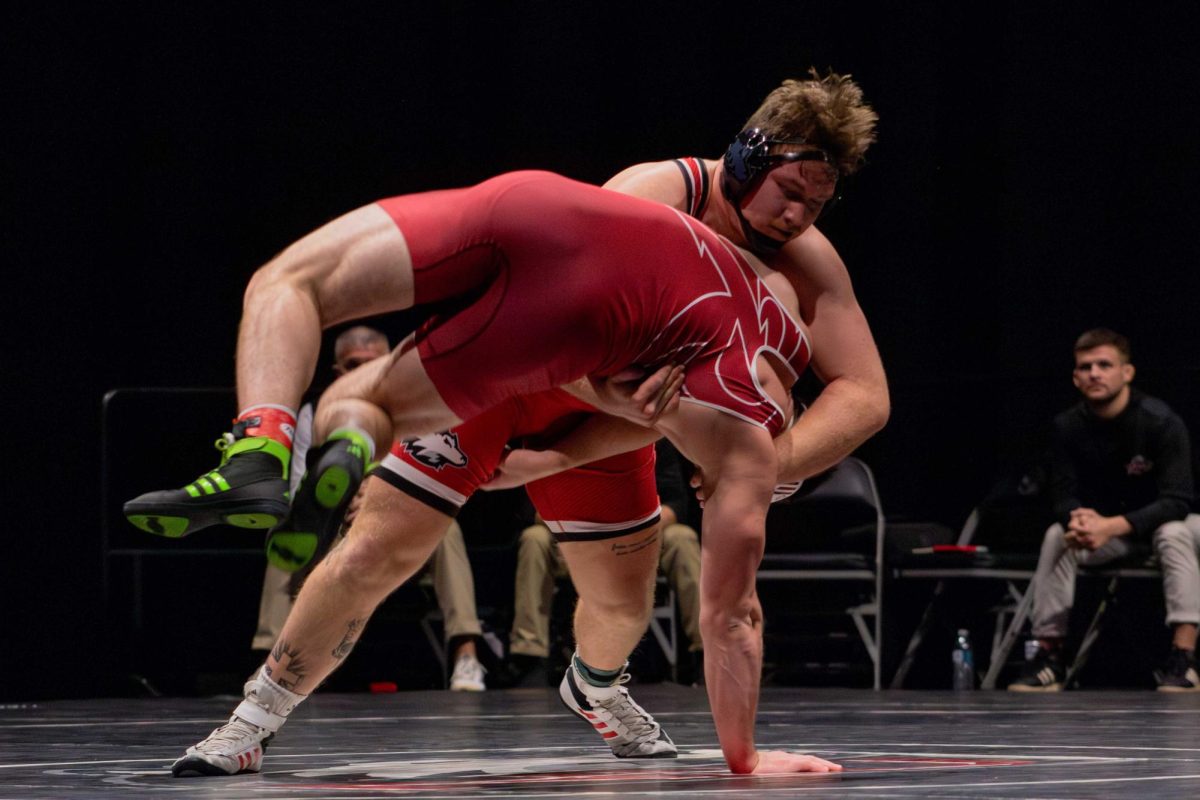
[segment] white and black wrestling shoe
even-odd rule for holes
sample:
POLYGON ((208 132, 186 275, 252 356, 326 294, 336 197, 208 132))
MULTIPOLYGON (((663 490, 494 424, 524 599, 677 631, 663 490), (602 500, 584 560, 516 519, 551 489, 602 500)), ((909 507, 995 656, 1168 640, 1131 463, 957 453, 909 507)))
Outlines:
POLYGON ((624 668, 613 685, 606 687, 593 686, 582 678, 572 658, 560 686, 560 697, 565 706, 579 716, 601 735, 618 758, 673 758, 677 756, 677 747, 651 715, 632 699, 624 685, 631 678, 624 668))

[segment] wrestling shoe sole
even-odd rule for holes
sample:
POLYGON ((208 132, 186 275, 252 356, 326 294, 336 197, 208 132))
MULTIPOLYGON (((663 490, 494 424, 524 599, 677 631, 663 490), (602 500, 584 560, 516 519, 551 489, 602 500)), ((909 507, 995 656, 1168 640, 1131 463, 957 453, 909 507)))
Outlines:
POLYGON ((340 449, 334 448, 321 453, 315 466, 315 480, 306 474, 288 515, 268 536, 266 549, 268 561, 277 568, 289 572, 296 572, 308 565, 322 548, 327 546, 335 536, 345 510, 361 482, 361 459, 340 449))
POLYGON ((288 514, 288 504, 284 496, 287 487, 283 480, 274 481, 262 497, 219 497, 182 501, 174 499, 161 500, 137 498, 124 504, 123 513, 130 523, 146 532, 171 538, 180 538, 207 527, 222 524, 244 529, 266 530, 276 525, 288 514))
POLYGON ((268 744, 274 739, 274 734, 270 734, 261 740, 256 748, 247 748, 239 752, 225 753, 220 756, 230 760, 237 759, 240 768, 233 773, 211 762, 198 753, 189 753, 174 762, 171 767, 172 777, 215 776, 229 776, 260 772, 268 744))
POLYGON ((202 758, 195 756, 190 756, 181 759, 171 766, 171 773, 173 777, 210 776, 228 776, 259 772, 261 769, 251 768, 246 768, 234 773, 230 773, 211 763, 202 758))

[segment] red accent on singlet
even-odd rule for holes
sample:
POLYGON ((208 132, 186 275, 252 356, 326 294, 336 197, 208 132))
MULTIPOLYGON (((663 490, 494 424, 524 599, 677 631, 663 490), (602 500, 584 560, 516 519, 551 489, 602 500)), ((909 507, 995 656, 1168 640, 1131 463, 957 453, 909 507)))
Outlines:
POLYGON ((784 413, 759 389, 754 362, 763 351, 773 352, 798 375, 807 365, 810 351, 804 329, 791 319, 735 246, 695 220, 667 206, 583 184, 550 173, 520 172, 503 175, 473 187, 398 197, 379 202, 404 234, 413 262, 416 303, 464 296, 462 307, 443 318, 431 320, 418 333, 418 350, 425 370, 448 406, 465 421, 509 398, 564 385, 584 375, 611 375, 633 364, 652 370, 670 361, 686 365, 684 396, 767 428, 775 436, 785 425, 784 413))

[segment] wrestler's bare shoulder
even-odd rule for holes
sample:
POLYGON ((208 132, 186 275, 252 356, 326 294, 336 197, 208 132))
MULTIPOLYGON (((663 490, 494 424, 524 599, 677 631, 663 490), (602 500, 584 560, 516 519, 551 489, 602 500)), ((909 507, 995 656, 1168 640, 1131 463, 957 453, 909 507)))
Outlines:
POLYGON ((791 241, 769 260, 768 267, 784 274, 801 290, 838 290, 849 284, 849 275, 845 264, 829 239, 815 226, 811 226, 802 234, 791 241))
POLYGON ((678 209, 685 209, 687 197, 687 189, 678 162, 674 160, 647 162, 634 165, 623 170, 608 180, 603 186, 607 189, 663 203, 678 209))

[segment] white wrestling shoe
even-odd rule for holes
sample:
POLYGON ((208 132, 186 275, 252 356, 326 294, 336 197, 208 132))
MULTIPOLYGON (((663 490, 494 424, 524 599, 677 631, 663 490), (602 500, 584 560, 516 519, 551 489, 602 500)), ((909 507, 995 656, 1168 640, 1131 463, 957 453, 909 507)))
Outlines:
POLYGON ((187 749, 185 755, 173 764, 171 770, 173 776, 178 777, 193 775, 232 775, 260 771, 264 752, 267 744, 273 737, 273 733, 244 721, 233 715, 226 724, 216 729, 203 741, 187 749))
POLYGON ((580 677, 573 658, 560 685, 560 697, 565 706, 579 716, 601 735, 618 758, 673 758, 677 756, 677 748, 653 717, 635 702, 624 685, 631 677, 623 669, 615 684, 609 687, 595 687, 580 677))
POLYGON ((176 777, 199 775, 203 776, 230 775, 260 771, 265 748, 291 712, 306 697, 281 688, 260 671, 244 685, 244 699, 226 724, 214 730, 206 739, 191 747, 172 765, 171 772, 176 777))
POLYGON ((467 692, 481 692, 487 690, 484 681, 485 669, 475 656, 465 653, 456 660, 449 686, 450 691, 467 692))

